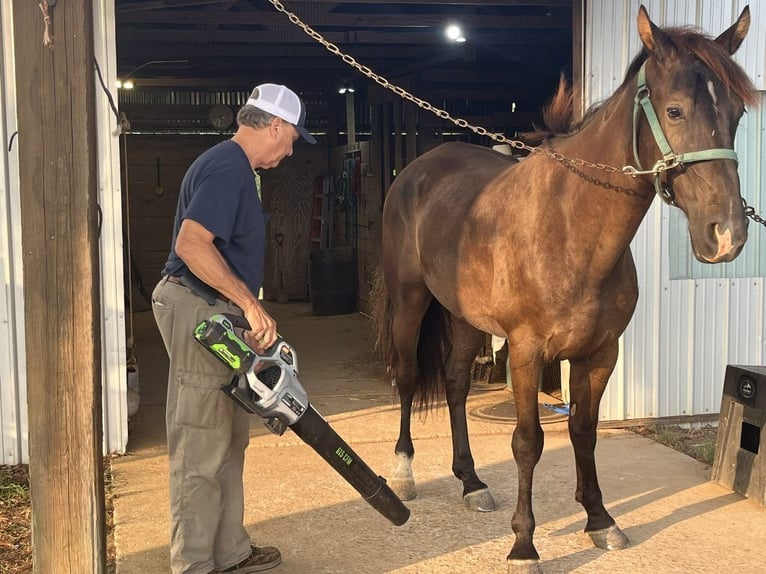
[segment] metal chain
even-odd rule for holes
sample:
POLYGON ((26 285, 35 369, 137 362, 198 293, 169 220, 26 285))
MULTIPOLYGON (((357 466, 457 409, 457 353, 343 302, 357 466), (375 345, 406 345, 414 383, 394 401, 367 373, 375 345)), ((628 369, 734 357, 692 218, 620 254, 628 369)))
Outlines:
POLYGON ((748 205, 745 199, 743 197, 742 199, 745 215, 750 218, 757 223, 762 224, 760 225, 766 226, 766 220, 756 213, 754 207, 748 205))
MULTIPOLYGON (((638 170, 631 165, 620 168, 601 163, 595 163, 579 158, 570 158, 557 152, 538 147, 530 146, 521 141, 506 138, 503 134, 490 132, 484 127, 471 125, 466 119, 453 118, 447 111, 434 106, 390 82, 384 77, 377 74, 367 66, 359 63, 351 56, 341 51, 337 45, 325 39, 322 35, 306 24, 294 13, 286 9, 280 0, 268 0, 276 9, 287 16, 291 22, 299 27, 309 36, 321 44, 331 53, 340 57, 343 61, 380 85, 425 110, 433 113, 440 118, 448 121, 461 128, 468 129, 478 135, 487 137, 496 142, 507 144, 516 149, 522 149, 532 154, 544 155, 567 166, 586 167, 610 173, 620 173, 635 177, 639 175, 655 175, 678 166, 672 157, 657 162, 651 170, 638 170)), ((746 215, 766 227, 766 223, 743 198, 746 215)))
POLYGON ((359 63, 351 56, 343 52, 333 43, 325 39, 322 35, 300 20, 298 16, 286 9, 280 0, 268 0, 276 9, 286 15, 292 23, 300 27, 309 36, 323 45, 326 49, 363 74, 385 88, 425 110, 433 113, 440 118, 447 120, 459 127, 470 130, 478 135, 488 137, 496 142, 505 143, 516 149, 522 149, 529 152, 548 156, 557 161, 569 163, 581 167, 587 167, 613 173, 625 173, 632 176, 647 174, 652 174, 669 169, 671 166, 664 164, 656 166, 654 171, 641 172, 630 166, 619 168, 599 163, 594 163, 578 158, 569 158, 559 153, 537 147, 530 146, 520 141, 506 138, 503 134, 490 132, 485 128, 470 124, 467 120, 453 117, 445 110, 438 108, 410 93, 401 87, 391 83, 384 77, 377 74, 367 66, 359 63))

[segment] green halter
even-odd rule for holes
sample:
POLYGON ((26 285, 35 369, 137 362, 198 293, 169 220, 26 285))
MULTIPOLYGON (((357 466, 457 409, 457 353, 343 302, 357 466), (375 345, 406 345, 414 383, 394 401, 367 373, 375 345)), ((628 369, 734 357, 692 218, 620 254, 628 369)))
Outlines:
POLYGON ((639 168, 632 174, 637 175, 642 168, 638 153, 638 123, 641 110, 643 109, 657 145, 663 157, 654 166, 651 171, 642 173, 652 173, 654 177, 654 183, 657 194, 668 204, 675 205, 672 192, 669 188, 663 187, 660 179, 662 172, 690 163, 718 159, 730 159, 736 162, 738 158, 737 154, 733 149, 723 148, 716 148, 680 154, 674 153, 663 132, 660 123, 650 99, 650 90, 646 84, 645 71, 645 61, 637 74, 637 91, 634 101, 633 128, 633 151, 636 164, 639 168))

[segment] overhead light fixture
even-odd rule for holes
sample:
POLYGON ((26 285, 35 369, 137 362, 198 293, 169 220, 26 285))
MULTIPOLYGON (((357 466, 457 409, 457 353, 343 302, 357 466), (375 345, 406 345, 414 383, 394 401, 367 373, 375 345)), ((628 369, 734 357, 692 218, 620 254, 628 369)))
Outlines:
POLYGON ((135 73, 141 69, 148 66, 158 64, 165 64, 188 63, 188 60, 182 59, 184 60, 155 60, 146 62, 128 72, 124 77, 125 79, 118 78, 115 83, 116 87, 119 89, 133 89, 135 86, 134 82, 132 78, 135 73))
POLYGON ((452 23, 447 25, 445 29, 445 34, 448 39, 454 42, 459 43, 465 42, 466 38, 464 37, 463 32, 460 26, 456 24, 452 23))
POLYGON ((352 82, 348 80, 342 80, 338 88, 338 94, 354 93, 355 89, 352 82))

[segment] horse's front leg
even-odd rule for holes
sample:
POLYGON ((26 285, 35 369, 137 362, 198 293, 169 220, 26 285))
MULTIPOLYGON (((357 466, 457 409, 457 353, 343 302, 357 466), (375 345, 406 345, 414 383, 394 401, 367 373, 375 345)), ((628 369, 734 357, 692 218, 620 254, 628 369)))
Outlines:
POLYGON ((517 505, 512 520, 512 527, 516 537, 513 547, 507 557, 510 572, 517 574, 532 574, 541 572, 539 564, 539 556, 533 544, 535 521, 532 508, 532 490, 534 469, 543 451, 544 437, 539 418, 538 403, 538 383, 542 368, 540 361, 530 356, 525 359, 520 353, 514 353, 511 368, 512 385, 517 416, 517 421, 512 440, 512 448, 518 471, 518 484, 517 505))
POLYGON ((588 516, 585 530, 597 547, 610 550, 626 548, 629 544, 629 540, 616 524, 603 505, 602 495, 598 482, 594 453, 597 439, 597 429, 599 404, 609 378, 615 366, 618 354, 618 344, 616 340, 602 355, 586 362, 572 362, 570 373, 570 407, 569 432, 575 455, 577 474, 576 500, 582 504, 588 516))
POLYGON ((449 409, 453 452, 452 472, 463 484, 463 500, 469 509, 486 512, 495 510, 496 504, 492 494, 487 485, 480 480, 475 471, 474 461, 471 453, 467 426, 466 401, 470 386, 470 372, 471 366, 485 338, 484 333, 462 321, 452 318, 452 346, 446 367, 446 396, 449 409))

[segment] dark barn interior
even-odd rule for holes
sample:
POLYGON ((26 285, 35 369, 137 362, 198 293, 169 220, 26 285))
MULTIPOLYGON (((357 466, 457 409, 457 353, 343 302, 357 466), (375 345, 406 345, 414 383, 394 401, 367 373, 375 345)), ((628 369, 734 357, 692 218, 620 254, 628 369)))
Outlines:
MULTIPOLYGON (((331 289, 347 291, 353 305, 363 308, 377 261, 380 213, 387 186, 409 160, 445 141, 458 140, 489 146, 496 142, 444 117, 446 113, 473 126, 511 138, 540 122, 542 108, 564 73, 570 81, 579 81, 581 0, 494 0, 459 2, 448 0, 402 0, 395 2, 367 0, 117 0, 115 4, 120 111, 125 118, 121 160, 130 266, 127 280, 133 283, 132 310, 144 309, 168 251, 178 188, 186 168, 200 152, 234 132, 236 113, 255 85, 265 82, 284 83, 299 93, 307 104, 307 126, 320 142, 315 146, 301 145, 277 169, 259 172, 264 208, 271 213, 264 297, 280 301, 308 300, 314 267, 320 261, 356 272, 331 289), (401 96, 402 90, 442 112, 437 114, 401 96), (463 28, 449 39, 444 30, 453 23, 463 28), (399 93, 382 86, 388 81, 399 93)), ((328 302, 327 314, 344 310, 349 300, 328 302)))

